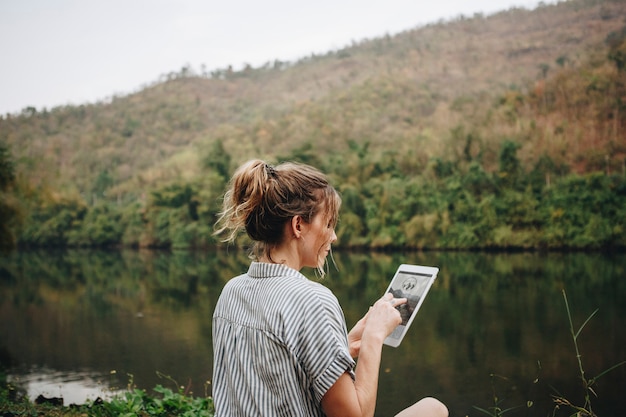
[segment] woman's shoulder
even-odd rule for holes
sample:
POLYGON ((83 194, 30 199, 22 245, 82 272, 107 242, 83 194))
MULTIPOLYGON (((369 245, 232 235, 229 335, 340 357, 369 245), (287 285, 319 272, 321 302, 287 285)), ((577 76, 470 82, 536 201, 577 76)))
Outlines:
POLYGON ((302 279, 297 281, 296 285, 300 286, 304 292, 307 292, 327 296, 335 298, 334 293, 325 285, 314 278, 310 278, 302 275, 302 279))
POLYGON ((275 293, 294 298, 305 298, 320 297, 326 299, 336 300, 336 298, 330 289, 322 284, 307 277, 300 272, 280 264, 266 264, 253 262, 247 272, 231 278, 224 286, 224 290, 233 290, 246 288, 264 293, 275 293))

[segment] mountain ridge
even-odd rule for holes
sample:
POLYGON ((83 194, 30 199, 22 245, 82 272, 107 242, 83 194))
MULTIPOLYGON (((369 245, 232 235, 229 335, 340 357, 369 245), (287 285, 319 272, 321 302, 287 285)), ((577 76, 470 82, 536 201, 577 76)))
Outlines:
POLYGON ((571 0, 530 10, 515 8, 485 17, 480 15, 421 26, 390 36, 361 41, 342 49, 304 58, 294 63, 275 62, 259 68, 246 68, 240 71, 216 70, 209 77, 199 76, 188 68, 140 91, 102 103, 61 107, 49 110, 26 109, 19 115, 0 119, 0 137, 11 146, 20 174, 34 183, 83 194, 91 192, 97 177, 107 173, 118 190, 132 190, 142 183, 159 181, 185 168, 191 176, 200 174, 197 157, 219 139, 235 161, 255 156, 271 158, 314 142, 322 154, 347 149, 349 141, 369 142, 373 152, 417 136, 424 138, 425 158, 445 154, 447 140, 456 126, 468 124, 467 117, 452 109, 462 101, 473 103, 475 110, 511 90, 525 94, 546 81, 557 69, 578 67, 602 47, 607 34, 623 27, 626 10, 622 1, 571 0))

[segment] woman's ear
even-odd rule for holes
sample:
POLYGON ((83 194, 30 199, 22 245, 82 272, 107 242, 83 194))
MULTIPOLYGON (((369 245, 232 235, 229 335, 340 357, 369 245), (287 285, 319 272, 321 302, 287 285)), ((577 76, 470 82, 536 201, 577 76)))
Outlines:
POLYGON ((303 221, 301 216, 297 215, 293 217, 292 217, 290 225, 291 231, 292 236, 296 238, 300 238, 302 234, 302 225, 303 221))

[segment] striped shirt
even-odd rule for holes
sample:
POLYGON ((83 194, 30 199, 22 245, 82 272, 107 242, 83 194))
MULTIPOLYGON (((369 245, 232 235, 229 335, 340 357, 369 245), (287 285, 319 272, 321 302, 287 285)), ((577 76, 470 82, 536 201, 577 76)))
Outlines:
POLYGON ((247 273, 230 280, 224 288, 217 303, 213 317, 213 337, 214 363, 212 393, 217 417, 244 416, 323 416, 321 398, 343 373, 349 372, 352 377, 355 364, 349 353, 345 320, 342 309, 333 293, 321 284, 309 280, 299 272, 284 265, 253 262, 247 273))

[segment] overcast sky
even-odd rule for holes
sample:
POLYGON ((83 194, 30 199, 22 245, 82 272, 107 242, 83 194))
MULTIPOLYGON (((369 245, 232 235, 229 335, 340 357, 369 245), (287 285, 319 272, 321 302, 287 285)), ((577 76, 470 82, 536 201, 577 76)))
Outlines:
MULTIPOLYGON (((59 105, 92 103, 117 94, 127 94, 157 80, 160 75, 179 70, 187 64, 198 72, 203 64, 209 70, 231 66, 239 70, 245 62, 255 67, 274 60, 293 61, 313 53, 321 53, 342 48, 354 41, 394 34, 432 22, 481 13, 488 15, 513 7, 534 8, 541 2, 534 0, 324 0, 307 1, 285 0, 0 0, 0 114, 16 113, 27 106, 52 108, 59 105)), ((543 1, 550 5, 556 1, 543 1)))

